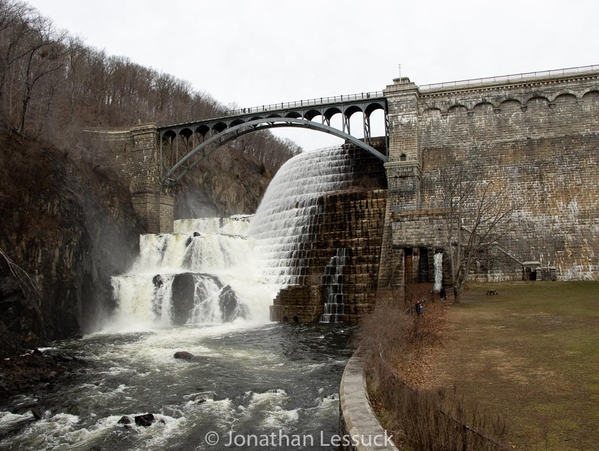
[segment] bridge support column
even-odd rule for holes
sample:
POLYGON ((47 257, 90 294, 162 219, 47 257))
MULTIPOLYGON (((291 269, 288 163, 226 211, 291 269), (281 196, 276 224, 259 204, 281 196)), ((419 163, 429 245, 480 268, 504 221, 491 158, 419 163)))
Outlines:
POLYGON ((394 79, 394 84, 387 87, 384 93, 387 98, 389 123, 389 161, 385 164, 388 182, 388 194, 392 200, 391 204, 395 211, 399 208, 403 210, 417 208, 420 197, 420 189, 422 158, 419 144, 418 87, 406 78, 394 79))
POLYGON ((137 193, 132 193, 132 204, 135 211, 142 224, 143 228, 149 233, 172 233, 174 224, 174 196, 158 192, 139 192, 137 193))
POLYGON ((158 144, 159 136, 156 124, 146 124, 131 129, 131 134, 133 138, 133 146, 130 152, 128 164, 128 170, 131 175, 130 189, 132 196, 133 207, 146 233, 172 233, 174 224, 174 196, 163 188, 161 184, 160 158, 158 144))

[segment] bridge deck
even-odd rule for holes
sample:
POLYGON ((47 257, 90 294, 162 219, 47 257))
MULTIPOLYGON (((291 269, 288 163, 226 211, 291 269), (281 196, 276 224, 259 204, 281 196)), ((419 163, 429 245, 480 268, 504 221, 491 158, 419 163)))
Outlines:
POLYGON ((257 106, 246 108, 240 108, 227 111, 224 115, 202 119, 197 121, 191 121, 167 125, 158 127, 159 131, 190 126, 203 123, 222 121, 227 121, 238 118, 247 120, 258 114, 270 113, 272 114, 283 113, 313 107, 317 108, 339 106, 346 106, 358 102, 387 102, 383 92, 379 91, 377 92, 370 92, 336 96, 323 97, 311 99, 257 106))

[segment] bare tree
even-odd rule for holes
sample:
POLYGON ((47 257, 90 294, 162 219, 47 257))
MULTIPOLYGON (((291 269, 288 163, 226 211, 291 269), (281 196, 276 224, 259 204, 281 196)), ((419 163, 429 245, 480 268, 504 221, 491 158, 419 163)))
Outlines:
POLYGON ((22 92, 20 117, 17 132, 22 133, 24 128, 33 90, 41 79, 52 73, 61 69, 64 64, 64 48, 61 44, 61 42, 67 34, 57 35, 53 27, 52 23, 43 18, 37 17, 34 25, 38 32, 33 40, 29 41, 29 50, 24 59, 22 80, 24 85, 22 92))
MULTIPOLYGON (((65 48, 62 42, 67 32, 58 33, 50 21, 40 16, 37 11, 20 2, 12 2, 5 0, 0 0, 0 102, 6 115, 12 122, 19 133, 23 132, 34 95, 34 91, 43 78, 61 69, 64 63, 63 59, 65 48)), ((55 93, 53 86, 47 92, 55 93)))
POLYGON ((512 229, 512 219, 516 206, 505 187, 496 182, 483 180, 481 176, 481 167, 456 161, 453 166, 440 170, 441 201, 444 212, 444 229, 445 251, 449 259, 451 280, 455 302, 460 302, 470 270, 475 262, 512 229))
MULTIPOLYGON (((228 109, 205 93, 195 91, 190 83, 139 65, 124 57, 106 55, 104 51, 86 47, 82 41, 56 29, 50 20, 40 15, 37 10, 18 0, 0 0, 0 122, 21 134, 34 139, 41 139, 67 149, 81 148, 81 130, 91 127, 119 127, 152 121, 161 124, 222 116, 228 109)), ((262 165, 264 173, 273 174, 283 162, 299 151, 294 143, 284 141, 267 132, 259 132, 242 142, 242 151, 262 165)), ((86 156, 86 152, 80 152, 80 156, 86 156)))
POLYGON ((0 0, 0 106, 5 116, 10 120, 13 110, 12 81, 17 78, 14 74, 14 68, 17 62, 26 56, 28 51, 27 47, 25 43, 31 36, 35 34, 35 30, 29 26, 29 18, 33 11, 29 6, 21 2, 15 2, 8 0, 0 0))

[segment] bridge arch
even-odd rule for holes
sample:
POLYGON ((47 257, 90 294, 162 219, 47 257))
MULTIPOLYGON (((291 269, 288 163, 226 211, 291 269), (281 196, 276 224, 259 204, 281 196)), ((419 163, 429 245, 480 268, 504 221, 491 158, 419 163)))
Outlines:
MULTIPOLYGON (((244 135, 266 129, 287 127, 298 128, 305 128, 327 133, 343 139, 372 154, 384 162, 388 161, 388 156, 378 151, 367 143, 344 132, 328 125, 302 119, 290 117, 271 116, 263 118, 256 118, 246 122, 226 128, 195 147, 169 169, 165 172, 161 179, 162 184, 166 186, 172 186, 177 184, 185 174, 201 161, 223 145, 244 135)), ((167 136, 167 132, 162 136, 167 136)))

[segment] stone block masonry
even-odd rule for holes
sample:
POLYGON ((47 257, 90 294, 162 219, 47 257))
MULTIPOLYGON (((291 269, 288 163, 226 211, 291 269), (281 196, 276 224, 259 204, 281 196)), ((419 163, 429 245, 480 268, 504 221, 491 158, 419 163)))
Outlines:
POLYGON ((318 212, 307 232, 310 236, 296 254, 297 273, 301 275, 297 286, 291 286, 280 292, 271 308, 271 321, 318 322, 324 312, 324 303, 334 297, 344 304, 339 319, 345 322, 357 322, 361 316, 371 312, 374 307, 379 269, 386 203, 385 176, 382 162, 375 157, 357 148, 347 147, 352 160, 354 181, 348 189, 321 197, 318 202, 318 212), (343 264, 338 273, 333 274, 326 269, 332 258, 342 253, 344 257, 343 264))
MULTIPOLYGON (((369 230, 366 249, 381 249, 377 270, 367 261, 363 274, 376 272, 377 288, 392 287, 401 291, 405 284, 433 273, 426 265, 436 249, 444 247, 439 225, 443 214, 440 210, 440 171, 460 161, 468 162, 477 168, 476 178, 481 182, 503 187, 517 208, 513 219, 517 226, 499 242, 496 251, 508 257, 502 267, 502 258, 492 257, 494 263, 479 266, 488 273, 475 276, 495 280, 518 278, 525 270, 513 269, 521 262, 538 262, 538 267, 555 267, 555 277, 564 280, 599 279, 599 161, 599 70, 594 66, 587 70, 565 71, 558 75, 514 77, 420 87, 406 78, 397 79, 382 92, 387 99, 389 130, 389 160, 382 171, 383 185, 374 186, 362 185, 365 192, 387 187, 383 227, 369 230)), ((172 232, 173 198, 160 184, 161 165, 157 129, 154 124, 144 124, 122 132, 105 133, 115 150, 116 159, 129 179, 134 207, 146 232, 172 232)), ((342 200, 330 198, 328 206, 345 203, 344 221, 357 227, 359 221, 374 221, 370 218, 359 219, 357 203, 367 199, 342 200)), ((351 243, 333 228, 329 237, 318 236, 333 252, 347 245, 347 249, 365 249, 362 242, 351 243)), ((302 278, 314 278, 325 265, 323 256, 313 270, 304 270, 302 278)), ((371 301, 355 299, 354 305, 360 312, 368 310, 371 301)), ((368 287, 371 281, 361 280, 355 284, 368 287)), ((363 230, 351 240, 365 239, 363 230)), ((304 316, 314 318, 318 313, 305 311, 304 316)), ((354 265, 354 254, 347 256, 354 265)))
POLYGON ((141 225, 146 233, 172 233, 174 225, 174 196, 161 185, 160 160, 158 142, 158 132, 156 124, 150 123, 133 127, 127 130, 113 131, 103 131, 93 134, 100 139, 97 145, 105 145, 110 149, 125 178, 129 183, 129 188, 131 193, 132 205, 141 225))
POLYGON ((464 83, 458 86, 419 87, 407 79, 397 79, 384 91, 388 100, 390 127, 390 159, 386 166, 389 190, 386 226, 389 236, 382 245, 385 250, 394 249, 395 256, 385 258, 386 266, 402 267, 393 271, 381 272, 380 286, 401 285, 414 275, 406 274, 422 249, 432 252, 434 248, 443 247, 440 172, 460 161, 467 162, 479 170, 475 177, 481 182, 503 187, 517 208, 513 218, 517 226, 499 243, 502 255, 509 255, 503 268, 495 265, 490 280, 521 279, 523 270, 514 269, 514 262, 536 261, 541 265, 554 267, 558 279, 569 280, 599 279, 599 192, 596 188, 599 180, 599 71, 589 70, 569 74, 543 77, 527 77, 514 81, 464 83))

